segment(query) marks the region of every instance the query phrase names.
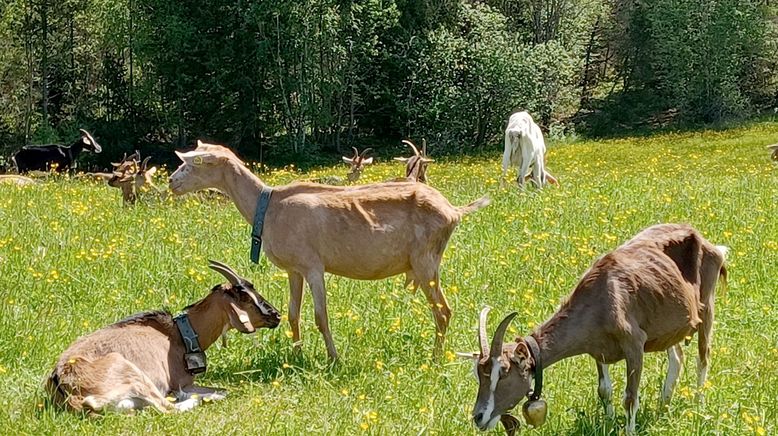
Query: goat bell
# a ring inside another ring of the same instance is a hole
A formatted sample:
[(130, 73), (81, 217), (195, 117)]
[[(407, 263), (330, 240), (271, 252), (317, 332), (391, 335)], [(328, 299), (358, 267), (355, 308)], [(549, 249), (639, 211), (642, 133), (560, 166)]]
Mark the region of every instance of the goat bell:
[(541, 426), (545, 423), (547, 412), (547, 404), (542, 398), (537, 400), (530, 400), (524, 403), (522, 410), (526, 423), (536, 428)]

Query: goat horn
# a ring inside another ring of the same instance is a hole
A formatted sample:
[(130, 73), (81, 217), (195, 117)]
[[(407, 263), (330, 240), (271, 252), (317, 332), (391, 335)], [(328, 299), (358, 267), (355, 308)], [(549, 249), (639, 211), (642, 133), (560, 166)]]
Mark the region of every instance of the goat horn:
[(420, 154), (418, 150), (414, 144), (411, 141), (407, 140), (402, 140), (402, 144), (403, 143), (409, 146), (413, 149), (415, 155), (417, 156), (421, 155)]
[(491, 345), (491, 349), (490, 356), (494, 358), (498, 356), (502, 353), (502, 349), (504, 337), (507, 329), (509, 325), (512, 320), (517, 314), (517, 312), (513, 312), (506, 316), (502, 321), (495, 332)]
[(359, 155), (358, 149), (356, 147), (352, 147), (352, 149), (354, 152), (354, 158), (357, 158)]
[(360, 157), (364, 158), (367, 154), (368, 152), (372, 151), (372, 148), (365, 148), (360, 155)]
[(222, 274), (232, 285), (237, 286), (241, 284), (244, 280), (233, 270), (228, 266), (220, 262), (212, 260), (209, 260), (209, 268), (210, 268)]
[(140, 172), (142, 173), (146, 172), (148, 163), (150, 161), (151, 157), (152, 156), (147, 156), (143, 161), (141, 165)]
[(427, 153), (427, 145), (426, 138), (423, 138), (422, 141), (422, 151), (421, 153), (422, 157), (426, 157)]
[(486, 359), (489, 355), (488, 343), (488, 339), (486, 330), (487, 318), (489, 312), (491, 308), (489, 306), (485, 306), (482, 310), (479, 317), (479, 342), (481, 353), (481, 359)]

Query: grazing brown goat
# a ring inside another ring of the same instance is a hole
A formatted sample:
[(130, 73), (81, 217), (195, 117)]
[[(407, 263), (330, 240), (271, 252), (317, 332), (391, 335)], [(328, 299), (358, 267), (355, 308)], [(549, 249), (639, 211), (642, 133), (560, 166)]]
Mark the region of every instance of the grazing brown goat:
[(526, 396), (530, 399), (524, 404), (524, 415), (529, 424), (537, 427), (545, 421), (545, 402), (540, 398), (543, 370), (562, 359), (586, 353), (596, 360), (599, 377), (599, 395), (609, 416), (614, 413), (611, 403), (612, 388), (607, 365), (626, 359), (627, 382), (623, 404), (627, 415), (626, 434), (635, 433), (639, 385), (645, 352), (666, 351), (669, 360), (667, 377), (661, 394), (662, 405), (669, 402), (682, 366), (682, 341), (698, 332), (698, 386), (704, 386), (708, 370), (714, 314), (714, 290), (719, 277), (726, 278), (725, 259), (726, 247), (714, 246), (689, 225), (663, 224), (647, 228), (625, 244), (600, 258), (584, 275), (572, 293), (555, 314), (526, 337), (504, 344), (503, 337), (516, 312), (510, 314), (499, 325), (489, 347), (486, 332), (487, 307), (481, 314), (479, 325), (480, 353), (473, 354), (479, 385), (473, 416), (476, 426), (483, 430), (493, 428), (501, 419), (509, 432), (515, 431), (518, 421), (507, 413)]
[[(163, 412), (174, 409), (187, 410), (197, 405), (200, 397), (215, 399), (224, 398), (223, 394), (212, 389), (193, 385), (195, 374), (205, 371), (205, 350), (225, 332), (233, 328), (243, 333), (253, 333), (259, 328), (276, 328), (281, 316), (254, 288), (252, 283), (241, 277), (226, 265), (211, 260), (209, 267), (222, 274), (231, 283), (215, 286), (206, 297), (185, 309), (185, 314), (174, 317), (169, 313), (161, 311), (140, 313), (81, 337), (64, 352), (46, 382), (46, 387), (55, 404), (74, 411), (100, 412), (107, 408), (122, 411), (127, 411), (151, 406)], [(168, 394), (184, 401), (174, 404), (166, 398)]]
[[(361, 280), (377, 280), (404, 273), (414, 287), (422, 287), (436, 322), (435, 351), (441, 351), (452, 312), (440, 286), (439, 268), (443, 252), (453, 231), (463, 216), (487, 205), (489, 199), (483, 198), (463, 207), (454, 207), (434, 188), (415, 183), (384, 183), (350, 187), (332, 186), (310, 183), (295, 183), (273, 188), (267, 204), (261, 238), (264, 251), (270, 261), (288, 273), (291, 294), (289, 316), (294, 343), (300, 342), (299, 321), (304, 279), (309, 283), (313, 299), (317, 326), (323, 335), (330, 359), (337, 359), (336, 348), (329, 328), (324, 277), (324, 272)], [(170, 187), (175, 195), (207, 188), (216, 188), (230, 196), (247, 222), (254, 223), (260, 194), (270, 188), (251, 172), (235, 154), (225, 147), (198, 142), (198, 147), (193, 151), (178, 154), (183, 163), (170, 177)]]

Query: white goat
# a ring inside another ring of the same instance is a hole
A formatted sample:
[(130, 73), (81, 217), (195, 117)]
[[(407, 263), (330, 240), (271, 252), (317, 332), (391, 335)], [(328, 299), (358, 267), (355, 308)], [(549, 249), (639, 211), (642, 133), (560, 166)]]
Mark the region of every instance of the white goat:
[(546, 406), (541, 396), (543, 370), (561, 359), (587, 353), (596, 360), (599, 379), (598, 393), (609, 416), (615, 414), (611, 403), (612, 389), (607, 365), (626, 359), (627, 382), (623, 404), (627, 415), (626, 433), (635, 433), (639, 385), (645, 352), (667, 351), (669, 361), (667, 376), (661, 394), (662, 405), (668, 405), (680, 373), (683, 357), (681, 341), (698, 332), (698, 386), (703, 387), (707, 376), (714, 316), (714, 291), (718, 278), (726, 279), (725, 259), (726, 247), (714, 246), (689, 225), (663, 224), (648, 228), (614, 251), (601, 257), (583, 276), (573, 292), (553, 316), (525, 337), (503, 345), (503, 337), (516, 312), (510, 314), (499, 324), (489, 348), (486, 338), (486, 309), (482, 311), (479, 323), (480, 353), (473, 353), (479, 385), (473, 416), (476, 426), (483, 430), (493, 428), (501, 419), (510, 435), (519, 424), (508, 412), (525, 397), (529, 398), (523, 408), (525, 419), (536, 428), (545, 421)]
[[(309, 283), (313, 298), (316, 323), (324, 338), (329, 357), (334, 360), (337, 354), (328, 323), (324, 272), (361, 280), (377, 280), (404, 273), (408, 282), (424, 291), (436, 322), (435, 352), (441, 351), (452, 312), (440, 286), (439, 268), (443, 252), (454, 229), (464, 215), (485, 206), (490, 202), (484, 197), (464, 207), (454, 207), (435, 189), (423, 184), (392, 182), (359, 186), (344, 187), (307, 183), (297, 183), (273, 188), (265, 216), (261, 237), (263, 249), (269, 260), (288, 273), (290, 292), (289, 319), (295, 344), (300, 342), (299, 321), (304, 279)], [(267, 186), (257, 177), (228, 148), (199, 142), (195, 151), (177, 153), (183, 163), (170, 177), (170, 187), (175, 195), (206, 188), (216, 188), (228, 195), (248, 222), (253, 224), (260, 194)]]
[[(193, 384), (195, 374), (205, 371), (205, 351), (220, 335), (233, 328), (245, 333), (252, 333), (261, 327), (274, 328), (280, 323), (280, 314), (254, 288), (252, 283), (242, 278), (226, 265), (212, 261), (208, 266), (226, 277), (231, 284), (215, 286), (208, 296), (187, 308), (185, 316), (174, 318), (169, 312), (157, 311), (137, 314), (80, 338), (63, 353), (46, 383), (46, 388), (54, 403), (73, 411), (84, 411), (95, 413), (108, 409), (127, 411), (151, 406), (162, 412), (173, 410), (187, 410), (197, 405), (200, 398), (221, 399), (225, 395), (210, 388), (198, 387)], [(168, 393), (183, 401), (174, 404), (165, 397)]]
[(546, 183), (557, 184), (557, 180), (545, 170), (545, 154), (546, 148), (541, 129), (533, 120), (529, 113), (524, 111), (511, 114), (505, 133), (505, 146), (502, 165), (502, 179), (504, 179), (510, 166), (519, 167), (517, 182), (523, 188), (526, 179), (531, 175), (532, 179), (536, 186), (543, 187)]

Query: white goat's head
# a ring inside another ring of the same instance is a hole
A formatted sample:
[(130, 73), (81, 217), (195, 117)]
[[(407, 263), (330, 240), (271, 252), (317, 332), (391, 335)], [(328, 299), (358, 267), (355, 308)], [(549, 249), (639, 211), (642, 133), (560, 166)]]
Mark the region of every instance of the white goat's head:
[(207, 144), (197, 140), (197, 149), (183, 153), (176, 151), (175, 153), (183, 162), (169, 178), (169, 185), (174, 194), (183, 194), (218, 185), (224, 175), (223, 171), (213, 171), (220, 165), (243, 165), (242, 161), (231, 151), (227, 148), (219, 145)]
[(255, 290), (254, 286), (251, 282), (240, 276), (228, 266), (222, 263), (212, 260), (208, 263), (210, 268), (221, 273), (230, 283), (215, 286), (212, 290), (212, 295), (220, 297), (217, 304), (223, 304), (231, 326), (243, 333), (252, 333), (261, 328), (274, 328), (278, 326), (281, 319), (279, 312)]
[(476, 401), (472, 413), (472, 417), (476, 426), (481, 430), (491, 429), (501, 420), (510, 434), (509, 425), (514, 431), (519, 422), (508, 413), (532, 390), (532, 370), (534, 363), (527, 345), (522, 339), (504, 344), (503, 339), (509, 325), (516, 313), (512, 313), (502, 320), (495, 333), (490, 347), (487, 343), (486, 323), (489, 307), (482, 309), (479, 319), (479, 334), (480, 352), (466, 356), (474, 361), (474, 371), (479, 383)]
[(428, 164), (435, 161), (427, 157), (426, 144), (426, 140), (423, 140), (423, 144), (421, 153), (411, 141), (407, 140), (401, 141), (406, 145), (410, 146), (415, 155), (409, 158), (395, 157), (394, 160), (406, 163), (406, 173), (405, 177), (413, 181), (425, 183), (427, 182), (426, 172)]
[(372, 157), (366, 158), (367, 153), (373, 149), (368, 148), (359, 153), (356, 147), (352, 147), (354, 152), (354, 156), (350, 158), (343, 156), (342, 158), (344, 162), (350, 165), (350, 170), (347, 177), (350, 182), (356, 182), (360, 177), (365, 166), (370, 164), (374, 161)]

